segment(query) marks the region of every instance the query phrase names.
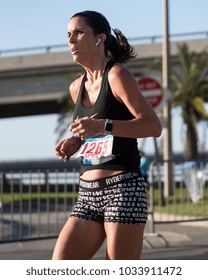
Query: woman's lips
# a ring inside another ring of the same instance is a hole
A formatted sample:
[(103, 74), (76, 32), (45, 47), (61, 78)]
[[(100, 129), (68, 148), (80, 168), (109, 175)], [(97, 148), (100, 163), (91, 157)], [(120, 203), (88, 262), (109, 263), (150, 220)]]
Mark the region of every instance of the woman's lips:
[(79, 50), (76, 48), (72, 48), (71, 51), (72, 54), (74, 54)]

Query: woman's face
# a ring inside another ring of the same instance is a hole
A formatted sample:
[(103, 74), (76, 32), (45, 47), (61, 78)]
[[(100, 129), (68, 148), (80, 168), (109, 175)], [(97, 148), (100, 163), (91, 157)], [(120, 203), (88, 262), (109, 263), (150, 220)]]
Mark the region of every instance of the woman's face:
[(68, 42), (71, 53), (74, 61), (81, 64), (85, 62), (85, 61), (92, 60), (92, 59), (96, 54), (97, 49), (96, 45), (96, 41), (98, 37), (93, 34), (93, 32), (92, 28), (88, 26), (82, 17), (73, 17), (69, 22), (68, 27), (67, 25)]

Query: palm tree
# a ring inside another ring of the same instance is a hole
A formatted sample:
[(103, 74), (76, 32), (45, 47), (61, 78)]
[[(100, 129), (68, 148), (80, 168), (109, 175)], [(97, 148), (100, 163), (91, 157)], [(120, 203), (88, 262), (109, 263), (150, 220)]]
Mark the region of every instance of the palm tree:
[(204, 120), (208, 120), (208, 114), (205, 108), (205, 102), (208, 98), (208, 56), (206, 51), (203, 51), (200, 55), (193, 52), (189, 52), (187, 44), (183, 44), (178, 46), (178, 56), (179, 68), (171, 69), (171, 89), (172, 93), (171, 98), (171, 103), (172, 107), (180, 106), (182, 110), (182, 116), (183, 120), (186, 125), (186, 140), (184, 154), (185, 159), (196, 159), (199, 157), (198, 144), (198, 139), (197, 126), (198, 122)]
[[(180, 107), (181, 109), (183, 121), (186, 126), (186, 134), (184, 154), (184, 159), (195, 159), (199, 158), (197, 123), (203, 120), (208, 120), (208, 114), (205, 108), (205, 102), (208, 102), (208, 54), (205, 50), (198, 54), (189, 51), (187, 44), (183, 43), (185, 44), (178, 45), (177, 63), (175, 65), (171, 64), (170, 70), (171, 74), (170, 81), (171, 79), (171, 107)], [(162, 71), (162, 59), (160, 58), (155, 60), (147, 66), (148, 68)]]

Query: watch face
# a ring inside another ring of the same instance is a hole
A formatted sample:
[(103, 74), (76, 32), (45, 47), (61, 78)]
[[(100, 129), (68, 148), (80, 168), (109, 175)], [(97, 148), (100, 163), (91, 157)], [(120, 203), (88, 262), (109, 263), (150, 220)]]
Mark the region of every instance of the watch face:
[(107, 134), (111, 133), (113, 126), (112, 120), (107, 119), (105, 123), (105, 133)]

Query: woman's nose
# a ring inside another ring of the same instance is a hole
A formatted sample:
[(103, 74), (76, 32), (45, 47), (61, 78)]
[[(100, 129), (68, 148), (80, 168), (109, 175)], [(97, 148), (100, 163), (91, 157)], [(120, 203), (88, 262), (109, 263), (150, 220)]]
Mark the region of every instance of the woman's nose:
[(75, 36), (76, 35), (72, 34), (71, 35), (68, 39), (69, 44), (70, 43), (74, 43), (75, 41)]

